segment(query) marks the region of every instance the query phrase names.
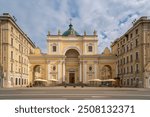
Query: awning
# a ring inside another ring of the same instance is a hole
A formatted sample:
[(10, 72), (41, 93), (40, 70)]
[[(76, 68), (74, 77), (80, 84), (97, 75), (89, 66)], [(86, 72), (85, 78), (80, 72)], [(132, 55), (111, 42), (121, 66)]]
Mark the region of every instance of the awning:
[(103, 80), (97, 79), (92, 79), (88, 80), (89, 82), (93, 81), (94, 82), (101, 82)]
[(107, 81), (115, 82), (117, 80), (113, 79), (107, 79), (102, 81), (106, 82), (104, 81), (108, 82)]
[(57, 82), (59, 80), (55, 79), (50, 79), (50, 81), (54, 81)]
[(46, 82), (48, 81), (44, 79), (36, 79), (33, 81), (37, 81)]

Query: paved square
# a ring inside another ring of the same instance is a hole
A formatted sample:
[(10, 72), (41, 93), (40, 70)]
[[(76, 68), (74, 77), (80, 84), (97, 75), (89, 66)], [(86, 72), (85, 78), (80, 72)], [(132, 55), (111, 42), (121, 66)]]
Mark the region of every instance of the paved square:
[(41, 99), (60, 100), (90, 100), (109, 99), (136, 99), (145, 100), (150, 99), (150, 89), (138, 88), (112, 88), (94, 87), (85, 87), (83, 88), (79, 87), (73, 88), (75, 87), (66, 87), (68, 88), (62, 87), (35, 87), (33, 88), (8, 88), (0, 89), (0, 99)]

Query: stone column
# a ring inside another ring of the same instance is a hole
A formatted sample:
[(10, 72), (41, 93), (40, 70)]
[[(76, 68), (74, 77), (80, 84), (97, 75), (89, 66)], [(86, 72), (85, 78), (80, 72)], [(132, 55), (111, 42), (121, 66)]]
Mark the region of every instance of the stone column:
[(51, 77), (50, 71), (51, 73), (50, 68), (50, 61), (47, 62), (48, 66), (48, 80), (52, 79), (51, 78), (50, 75)]
[(65, 82), (65, 61), (63, 61), (63, 82)]
[(58, 77), (58, 82), (60, 83), (61, 82), (60, 75), (60, 69), (61, 65), (60, 67), (61, 62), (59, 60), (58, 63), (58, 71), (57, 69)]
[(79, 81), (82, 82), (82, 62), (80, 60), (80, 76)]
[(83, 83), (86, 83), (87, 82), (87, 78), (86, 74), (88, 73), (86, 73), (87, 69), (86, 71), (87, 67), (87, 61), (84, 61), (84, 74)]
[(94, 61), (95, 65), (94, 63), (95, 75), (95, 79), (97, 79), (97, 66), (98, 62), (96, 61)]

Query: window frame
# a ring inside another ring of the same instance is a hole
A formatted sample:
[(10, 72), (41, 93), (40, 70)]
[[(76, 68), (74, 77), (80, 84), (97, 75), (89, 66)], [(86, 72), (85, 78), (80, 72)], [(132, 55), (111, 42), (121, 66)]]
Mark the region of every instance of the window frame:
[(88, 52), (93, 52), (93, 46), (92, 45), (88, 45)]
[(55, 52), (57, 52), (57, 46), (55, 45), (52, 46), (52, 51)]

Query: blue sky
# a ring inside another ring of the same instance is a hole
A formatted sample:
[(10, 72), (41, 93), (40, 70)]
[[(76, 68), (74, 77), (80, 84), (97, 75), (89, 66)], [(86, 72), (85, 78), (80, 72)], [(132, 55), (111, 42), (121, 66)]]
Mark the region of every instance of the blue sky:
[(89, 34), (93, 34), (93, 31), (96, 30), (98, 34), (99, 44), (98, 42), (99, 48), (99, 52), (102, 52), (105, 47), (110, 46), (111, 42), (112, 42), (117, 38), (126, 32), (128, 28), (132, 26), (132, 21), (142, 16), (150, 16), (150, 4), (149, 0), (129, 0), (131, 1), (123, 0), (0, 0), (0, 14), (7, 12), (16, 17), (17, 23), (22, 29), (32, 40), (37, 46), (41, 48), (43, 52), (47, 51), (46, 37), (48, 30), (53, 34), (57, 34), (57, 30), (61, 30), (61, 34), (68, 29), (69, 19), (72, 18), (72, 23), (75, 29), (78, 33), (82, 35), (85, 30)]

